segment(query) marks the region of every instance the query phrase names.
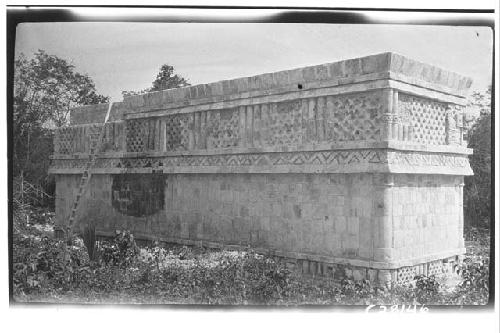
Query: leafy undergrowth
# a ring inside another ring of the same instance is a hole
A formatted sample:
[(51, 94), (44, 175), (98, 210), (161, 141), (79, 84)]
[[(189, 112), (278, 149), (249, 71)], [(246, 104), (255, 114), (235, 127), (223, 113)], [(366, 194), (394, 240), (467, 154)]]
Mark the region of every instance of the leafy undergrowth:
[(232, 251), (176, 246), (161, 247), (156, 244), (142, 247), (138, 246), (129, 232), (119, 232), (113, 240), (97, 242), (91, 260), (82, 239), (76, 237), (70, 246), (66, 247), (63, 241), (53, 239), (47, 228), (35, 223), (14, 228), (13, 243), (13, 263), (14, 300), (22, 302), (76, 303), (218, 304), (241, 305), (295, 305), (310, 304), (333, 305), (400, 304), (454, 304), (458, 305), (485, 304), (488, 298), (488, 260), (483, 243), (473, 242), (470, 247), (474, 252), (468, 256), (458, 271), (463, 280), (454, 288), (450, 289), (433, 277), (417, 277), (414, 284), (409, 286), (394, 286), (390, 290), (376, 287), (365, 281), (355, 281), (347, 279), (337, 282), (330, 279), (305, 277), (290, 271), (282, 264), (270, 258), (249, 251)]

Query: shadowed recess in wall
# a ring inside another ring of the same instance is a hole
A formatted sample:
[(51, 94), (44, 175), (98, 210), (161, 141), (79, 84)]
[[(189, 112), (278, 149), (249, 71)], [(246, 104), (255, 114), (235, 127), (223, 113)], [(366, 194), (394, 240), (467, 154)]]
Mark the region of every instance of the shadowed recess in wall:
[(137, 217), (149, 216), (163, 209), (164, 205), (164, 192), (165, 176), (157, 174), (146, 174), (142, 175), (132, 174), (120, 174), (113, 176), (112, 193), (112, 206), (121, 213), (127, 215)]

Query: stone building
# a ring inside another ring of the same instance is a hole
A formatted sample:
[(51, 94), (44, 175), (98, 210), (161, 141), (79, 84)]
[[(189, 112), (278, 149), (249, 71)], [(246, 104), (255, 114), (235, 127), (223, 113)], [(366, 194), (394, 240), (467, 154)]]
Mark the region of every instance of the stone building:
[(57, 225), (62, 228), (67, 222), (89, 154), (89, 134), (105, 130), (103, 143), (93, 168), (91, 180), (78, 210), (77, 228), (92, 221), (101, 235), (112, 235), (115, 230), (129, 229), (139, 238), (212, 247), (250, 247), (285, 260), (289, 266), (307, 273), (334, 276), (351, 275), (356, 279), (366, 278), (379, 283), (408, 281), (416, 274), (436, 274), (449, 270), (464, 252), (463, 227), (463, 177), (471, 174), (462, 122), (466, 92), (471, 84), (471, 79), (392, 53), (384, 53), (356, 59), (128, 97), (112, 105), (109, 123), (103, 124), (108, 104), (81, 107), (71, 111), (71, 125), (57, 132), (50, 172), (56, 176), (56, 207)]

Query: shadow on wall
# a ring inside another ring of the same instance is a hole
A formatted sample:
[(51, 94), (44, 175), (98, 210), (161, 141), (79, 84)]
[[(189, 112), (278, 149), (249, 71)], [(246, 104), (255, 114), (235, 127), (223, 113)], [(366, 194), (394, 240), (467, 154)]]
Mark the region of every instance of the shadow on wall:
[(119, 174), (113, 175), (112, 192), (112, 206), (122, 214), (130, 216), (139, 217), (150, 216), (164, 208), (164, 189), (166, 182), (166, 175), (160, 174)]

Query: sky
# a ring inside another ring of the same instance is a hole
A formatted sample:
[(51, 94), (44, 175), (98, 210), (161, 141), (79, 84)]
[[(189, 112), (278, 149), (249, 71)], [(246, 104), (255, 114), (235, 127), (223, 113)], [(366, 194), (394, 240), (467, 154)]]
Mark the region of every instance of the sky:
[(390, 51), (473, 78), (472, 91), (484, 91), (492, 82), (492, 31), (486, 27), (424, 26), (416, 25), (352, 25), (318, 24), (252, 23), (98, 23), (72, 22), (68, 23), (24, 23), (18, 26), (16, 40), (16, 55), (21, 52), (30, 57), (39, 49), (70, 61), (78, 72), (87, 74), (94, 80), (98, 92), (111, 97), (114, 102), (122, 100), (121, 92), (127, 90), (140, 90), (150, 87), (162, 64), (172, 65), (177, 73), (186, 78), (192, 84), (199, 84), (337, 61)]

